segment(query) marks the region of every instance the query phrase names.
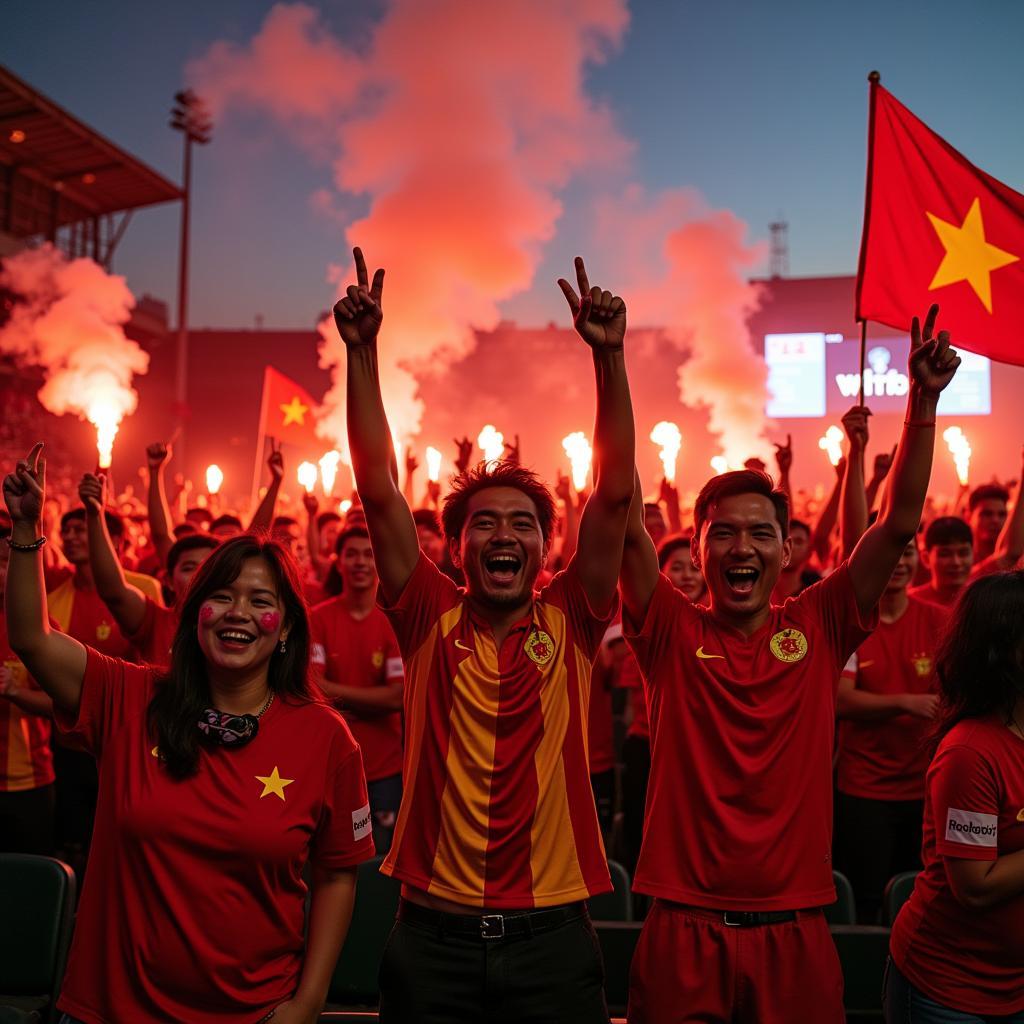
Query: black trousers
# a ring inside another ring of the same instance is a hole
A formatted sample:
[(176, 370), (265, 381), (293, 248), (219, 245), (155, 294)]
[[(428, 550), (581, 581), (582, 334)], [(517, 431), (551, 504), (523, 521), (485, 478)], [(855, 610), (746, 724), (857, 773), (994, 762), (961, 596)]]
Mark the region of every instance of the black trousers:
[(13, 792), (0, 792), (0, 852), (52, 855), (54, 848), (54, 784)]
[(891, 877), (901, 872), (921, 869), (920, 855), (922, 836), (923, 801), (884, 801), (853, 796), (839, 792), (836, 796), (834, 856), (835, 867), (849, 878), (856, 898), (858, 923), (871, 925), (879, 921), (882, 901), (886, 884)]
[(379, 978), (381, 996), (379, 1019), (382, 1024), (607, 1024), (609, 1020), (603, 989), (604, 973), (598, 939), (588, 916), (584, 914), (555, 928), (529, 936), (487, 940), (446, 933), (443, 926), (398, 919), (382, 956)]
[(612, 768), (605, 771), (591, 774), (590, 780), (601, 830), (606, 846), (611, 835), (614, 820), (615, 800), (615, 770)]

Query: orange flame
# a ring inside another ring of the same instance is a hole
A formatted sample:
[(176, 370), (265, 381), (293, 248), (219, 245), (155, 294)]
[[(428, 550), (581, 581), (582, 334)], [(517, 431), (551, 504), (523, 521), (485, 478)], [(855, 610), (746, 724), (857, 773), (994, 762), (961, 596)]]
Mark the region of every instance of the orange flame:
[(493, 461), (500, 460), (504, 453), (504, 435), (491, 424), (486, 424), (478, 436), (477, 443), (483, 452), (485, 461)]
[(442, 453), (437, 449), (429, 445), (426, 449), (426, 457), (428, 473), (428, 479), (432, 482), (438, 482), (440, 477), (440, 471), (442, 460)]
[(963, 487), (969, 483), (969, 471), (972, 449), (966, 437), (959, 426), (950, 426), (943, 433), (943, 437), (953, 458), (957, 473), (959, 482)]
[(681, 446), (681, 434), (678, 427), (674, 422), (662, 421), (655, 425), (650, 434), (650, 440), (660, 447), (659, 457), (663, 466), (665, 480), (672, 485), (675, 481), (678, 454)]
[(341, 459), (341, 453), (334, 449), (325, 453), (319, 461), (321, 479), (324, 494), (328, 497), (332, 494), (338, 470), (338, 466)]
[(842, 430), (834, 425), (830, 425), (827, 429), (824, 436), (819, 439), (818, 444), (819, 448), (827, 452), (830, 461), (833, 466), (838, 466), (842, 454), (841, 447), (844, 435)]
[(207, 493), (211, 495), (218, 494), (223, 483), (224, 475), (219, 466), (215, 464), (211, 464), (206, 469), (205, 476)]
[(563, 448), (570, 461), (574, 488), (579, 493), (585, 489), (592, 460), (592, 448), (585, 434), (581, 431), (576, 431), (566, 436), (562, 441)]
[(96, 428), (97, 434), (98, 466), (102, 469), (106, 469), (111, 466), (112, 458), (112, 448), (122, 417), (116, 405), (98, 398), (88, 407), (87, 418)]
[(297, 478), (299, 483), (305, 490), (307, 494), (311, 494), (316, 484), (318, 476), (317, 467), (315, 464), (308, 462), (302, 462), (297, 469)]

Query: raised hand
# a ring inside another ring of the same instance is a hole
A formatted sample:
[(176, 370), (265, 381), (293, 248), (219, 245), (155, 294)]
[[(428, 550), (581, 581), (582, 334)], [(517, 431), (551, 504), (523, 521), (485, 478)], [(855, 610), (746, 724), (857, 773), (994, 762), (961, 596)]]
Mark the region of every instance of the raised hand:
[(411, 447), (407, 451), (405, 457), (405, 468), (406, 476), (411, 478), (419, 466), (419, 463)]
[(45, 495), (45, 469), (46, 461), (42, 456), (43, 446), (41, 442), (35, 445), (25, 459), (19, 460), (13, 473), (6, 475), (3, 481), (3, 492), (6, 505), (13, 522), (38, 523), (41, 518)]
[(150, 470), (154, 471), (158, 469), (172, 457), (172, 449), (170, 444), (166, 444), (162, 442), (155, 442), (146, 447), (147, 464)]
[(571, 500), (572, 494), (570, 477), (559, 469), (557, 472), (556, 482), (554, 490), (557, 497), (563, 501), (567, 506)]
[(306, 492), (302, 497), (303, 506), (309, 518), (316, 517), (319, 507), (318, 500), (314, 494)]
[(666, 479), (668, 478), (662, 477), (659, 487), (659, 502), (666, 504), (666, 506), (678, 505), (679, 499), (677, 488)]
[(869, 438), (868, 418), (871, 414), (871, 410), (865, 406), (853, 406), (842, 416), (842, 423), (851, 447), (851, 451), (857, 450), (863, 452), (866, 448)]
[(792, 465), (793, 459), (792, 441), (791, 434), (787, 434), (786, 444), (778, 443), (774, 443), (776, 462), (779, 472), (784, 475), (790, 471)]
[(271, 453), (267, 460), (267, 464), (272, 476), (274, 482), (280, 482), (283, 478), (285, 469), (283, 457), (281, 450), (280, 445), (275, 446), (274, 441), (271, 439)]
[(938, 304), (933, 304), (929, 310), (922, 329), (918, 317), (913, 318), (911, 329), (911, 350), (909, 358), (909, 372), (914, 385), (927, 394), (938, 396), (952, 380), (961, 360), (955, 349), (950, 347), (949, 333), (941, 330), (936, 338), (932, 336), (939, 309)]
[(457, 456), (455, 462), (455, 466), (458, 473), (463, 473), (469, 468), (472, 458), (474, 447), (473, 443), (469, 438), (464, 436), (461, 440), (457, 438), (453, 439), (457, 450)]
[(381, 268), (376, 270), (371, 285), (368, 280), (367, 268), (360, 248), (356, 247), (353, 252), (357, 279), (357, 284), (348, 286), (345, 296), (336, 303), (333, 311), (339, 334), (347, 347), (354, 348), (369, 346), (375, 342), (383, 317), (381, 302), (385, 271)]
[(558, 283), (565, 296), (573, 316), (574, 326), (581, 338), (594, 350), (614, 350), (623, 348), (626, 325), (626, 308), (623, 300), (609, 292), (590, 286), (583, 259), (576, 256), (575, 266), (580, 294), (564, 279), (559, 279)]
[(896, 445), (888, 452), (883, 452), (876, 455), (873, 464), (873, 476), (879, 480), (884, 480), (887, 476), (892, 466), (895, 457), (896, 449)]
[(106, 501), (106, 476), (87, 473), (82, 478), (78, 487), (78, 494), (87, 512), (97, 515), (102, 514)]
[(514, 443), (504, 442), (504, 460), (513, 464), (519, 465), (521, 461), (520, 450), (520, 439), (518, 434), (515, 434)]

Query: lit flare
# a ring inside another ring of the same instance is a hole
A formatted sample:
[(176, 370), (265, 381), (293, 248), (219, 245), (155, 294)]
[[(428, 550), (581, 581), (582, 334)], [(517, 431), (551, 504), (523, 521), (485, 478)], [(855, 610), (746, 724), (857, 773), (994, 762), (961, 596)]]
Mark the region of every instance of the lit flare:
[(574, 488), (579, 493), (585, 490), (592, 460), (592, 448), (585, 434), (581, 431), (576, 431), (566, 436), (562, 441), (563, 448), (570, 462)]
[(318, 477), (318, 473), (317, 466), (310, 462), (302, 462), (297, 469), (297, 478), (299, 483), (305, 490), (307, 494), (311, 494), (315, 487)]
[(969, 481), (969, 471), (972, 449), (966, 437), (959, 426), (950, 426), (942, 433), (953, 459), (960, 484), (965, 487)]
[(501, 459), (504, 453), (504, 435), (491, 424), (487, 424), (483, 427), (478, 436), (477, 442), (483, 453), (485, 461), (496, 461)]
[(324, 495), (329, 497), (333, 491), (339, 464), (342, 458), (341, 453), (336, 450), (332, 450), (325, 453), (319, 461), (320, 474)]
[(429, 445), (425, 451), (428, 475), (428, 479), (432, 482), (438, 482), (440, 478), (440, 472), (442, 460), (442, 453), (437, 449)]
[(87, 419), (96, 428), (97, 436), (98, 466), (102, 469), (107, 469), (111, 466), (113, 445), (122, 417), (116, 405), (101, 399), (97, 399), (88, 406)]
[(835, 425), (830, 425), (827, 429), (824, 436), (819, 438), (818, 445), (820, 449), (826, 451), (832, 466), (838, 466), (842, 455), (842, 443), (844, 436), (843, 431)]
[(219, 466), (215, 464), (210, 464), (205, 471), (205, 476), (207, 493), (212, 496), (218, 494), (223, 483), (224, 475)]
[(721, 454), (710, 457), (710, 464), (716, 475), (721, 475), (729, 470), (728, 462), (725, 456)]
[(681, 434), (677, 424), (667, 421), (661, 421), (655, 425), (650, 434), (650, 440), (660, 447), (659, 457), (663, 466), (665, 480), (673, 485), (675, 481), (678, 454), (681, 446)]

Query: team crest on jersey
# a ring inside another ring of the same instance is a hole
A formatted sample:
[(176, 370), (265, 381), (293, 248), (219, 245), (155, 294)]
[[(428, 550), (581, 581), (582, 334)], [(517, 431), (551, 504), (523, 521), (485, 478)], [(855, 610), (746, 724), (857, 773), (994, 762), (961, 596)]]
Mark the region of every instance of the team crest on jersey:
[(371, 659), (371, 662), (374, 669), (380, 669), (384, 664), (384, 660), (385, 660), (383, 651), (378, 650), (373, 652)]
[(806, 638), (800, 630), (788, 628), (778, 632), (771, 637), (770, 644), (771, 653), (779, 660), (788, 663), (794, 663), (803, 659), (807, 653), (808, 647)]
[(926, 653), (914, 654), (912, 660), (917, 676), (922, 678), (927, 676), (931, 673), (933, 665), (932, 658)]
[(554, 653), (554, 644), (549, 634), (542, 630), (534, 629), (530, 634), (526, 643), (526, 655), (539, 666), (544, 666), (550, 661)]
[(100, 641), (105, 641), (110, 637), (112, 630), (110, 625), (104, 622), (97, 626), (96, 631), (96, 638)]

